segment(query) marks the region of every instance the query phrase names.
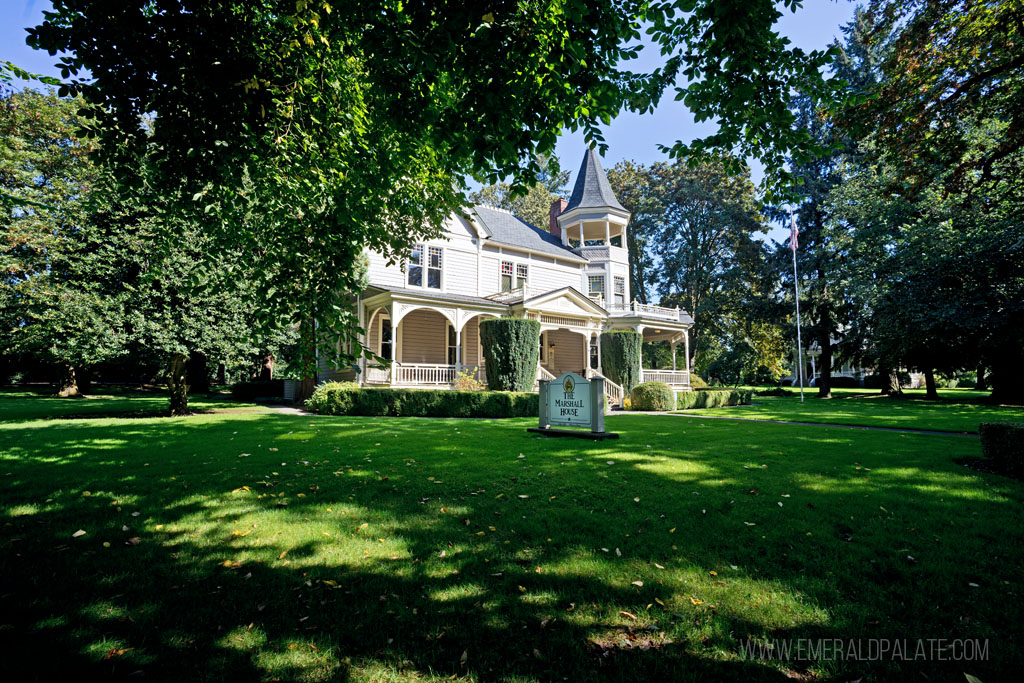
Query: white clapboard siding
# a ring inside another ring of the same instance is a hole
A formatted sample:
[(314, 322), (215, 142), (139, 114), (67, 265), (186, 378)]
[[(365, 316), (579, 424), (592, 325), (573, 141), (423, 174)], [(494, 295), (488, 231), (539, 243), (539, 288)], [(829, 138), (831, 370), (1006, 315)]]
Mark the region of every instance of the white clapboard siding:
[[(557, 376), (569, 371), (580, 373), (585, 369), (587, 351), (584, 336), (562, 329), (547, 331), (546, 338), (549, 349), (549, 361), (545, 366), (548, 371)], [(556, 347), (553, 356), (550, 351), (552, 344)]]
[(401, 359), (403, 363), (418, 364), (444, 364), (447, 360), (447, 334), (446, 319), (441, 314), (431, 310), (419, 309), (409, 313), (400, 321), (402, 350)]

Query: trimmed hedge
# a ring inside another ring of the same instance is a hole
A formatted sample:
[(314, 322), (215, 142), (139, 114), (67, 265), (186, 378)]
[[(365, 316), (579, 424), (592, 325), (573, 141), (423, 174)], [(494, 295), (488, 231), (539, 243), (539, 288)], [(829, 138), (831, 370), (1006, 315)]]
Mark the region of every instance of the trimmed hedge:
[(1020, 477), (1024, 475), (1024, 423), (980, 423), (979, 431), (983, 455), (988, 458), (1004, 473)]
[(320, 385), (304, 406), (310, 411), (330, 415), (441, 417), (482, 417), (489, 418), (536, 417), (539, 413), (539, 394), (489, 391), (461, 391), (373, 388), (353, 388), (349, 385), (329, 384)]
[(488, 387), (497, 391), (528, 392), (532, 389), (536, 377), (539, 355), (540, 321), (506, 317), (502, 318), (481, 320), (479, 327), (481, 343), (484, 355)]
[(232, 385), (231, 390), (232, 398), (236, 400), (245, 401), (249, 401), (260, 398), (283, 398), (283, 380), (278, 379), (276, 380), (261, 380), (240, 382)]
[(641, 334), (633, 330), (612, 330), (601, 334), (601, 366), (604, 373), (609, 379), (623, 387), (624, 391), (628, 394), (641, 382), (642, 347), (643, 339)]
[(708, 383), (699, 375), (695, 373), (691, 373), (690, 378), (690, 385), (692, 389), (705, 389), (709, 388)]
[(712, 390), (705, 390), (685, 392), (676, 392), (676, 409), (680, 410), (710, 408), (747, 404), (751, 402), (751, 390)]
[(648, 382), (635, 385), (630, 394), (630, 410), (659, 411), (673, 410), (675, 404), (673, 393), (669, 386), (662, 382)]

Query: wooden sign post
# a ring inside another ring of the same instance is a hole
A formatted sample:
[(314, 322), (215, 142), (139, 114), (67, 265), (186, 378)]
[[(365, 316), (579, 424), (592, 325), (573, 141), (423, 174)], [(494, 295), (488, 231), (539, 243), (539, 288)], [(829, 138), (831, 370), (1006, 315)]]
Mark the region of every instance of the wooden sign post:
[[(592, 380), (588, 380), (575, 373), (570, 372), (550, 381), (541, 380), (539, 384), (539, 428), (528, 428), (529, 432), (544, 434), (550, 436), (566, 436), (597, 440), (620, 437), (617, 433), (606, 432), (604, 424), (604, 411), (603, 378), (597, 377)], [(587, 428), (591, 431), (581, 431), (577, 429), (558, 429), (553, 427)]]

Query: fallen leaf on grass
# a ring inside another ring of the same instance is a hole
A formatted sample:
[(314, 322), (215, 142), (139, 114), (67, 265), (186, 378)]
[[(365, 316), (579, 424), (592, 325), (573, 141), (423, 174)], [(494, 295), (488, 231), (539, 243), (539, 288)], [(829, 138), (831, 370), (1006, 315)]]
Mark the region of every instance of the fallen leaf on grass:
[(703, 602), (701, 599), (697, 599), (692, 597), (689, 599), (692, 604), (696, 606), (699, 605), (703, 604)]
[(631, 582), (631, 585), (635, 585), (636, 586), (641, 587), (644, 585), (642, 580), (638, 580)]
[(75, 538), (80, 537), (84, 535), (86, 535), (87, 531), (80, 529), (75, 532), (71, 535)]
[(634, 621), (638, 620), (636, 616), (629, 612), (623, 611), (619, 611), (619, 615), (630, 619)]
[(109, 650), (104, 657), (104, 660), (108, 660), (113, 658), (122, 656), (134, 648), (120, 648), (114, 647)]
[(665, 567), (657, 563), (653, 563), (656, 568), (661, 569), (665, 569)]

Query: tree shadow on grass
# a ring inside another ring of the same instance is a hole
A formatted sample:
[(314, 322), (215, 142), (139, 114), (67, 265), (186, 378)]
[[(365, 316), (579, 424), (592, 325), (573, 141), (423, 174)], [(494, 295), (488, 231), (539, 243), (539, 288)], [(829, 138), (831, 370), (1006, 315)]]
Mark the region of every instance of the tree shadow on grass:
[[(884, 434), (869, 441), (827, 430), (745, 429), (627, 416), (613, 418), (623, 440), (598, 444), (537, 439), (525, 433), (526, 422), (330, 419), (261, 414), (242, 418), (7, 426), (0, 434), (0, 475), (8, 486), (4, 494), (2, 641), (8, 668), (18, 679), (141, 678), (168, 680), (337, 680), (410, 675), (466, 675), (482, 679), (779, 680), (808, 665), (740, 661), (736, 648), (748, 638), (940, 637), (1017, 634), (1021, 608), (977, 603), (979, 596), (1019, 590), (1020, 531), (997, 523), (1012, 519), (1022, 496), (1019, 485), (952, 471), (945, 450), (975, 448), (932, 437)], [(869, 671), (874, 679), (958, 675), (964, 664), (874, 664), (820, 665), (824, 674)], [(1003, 674), (1021, 663), (1019, 653), (993, 649), (994, 661), (973, 672)], [(885, 547), (879, 541), (895, 534), (909, 549)], [(983, 594), (967, 585), (985, 574)], [(936, 614), (937, 600), (951, 609)]]

